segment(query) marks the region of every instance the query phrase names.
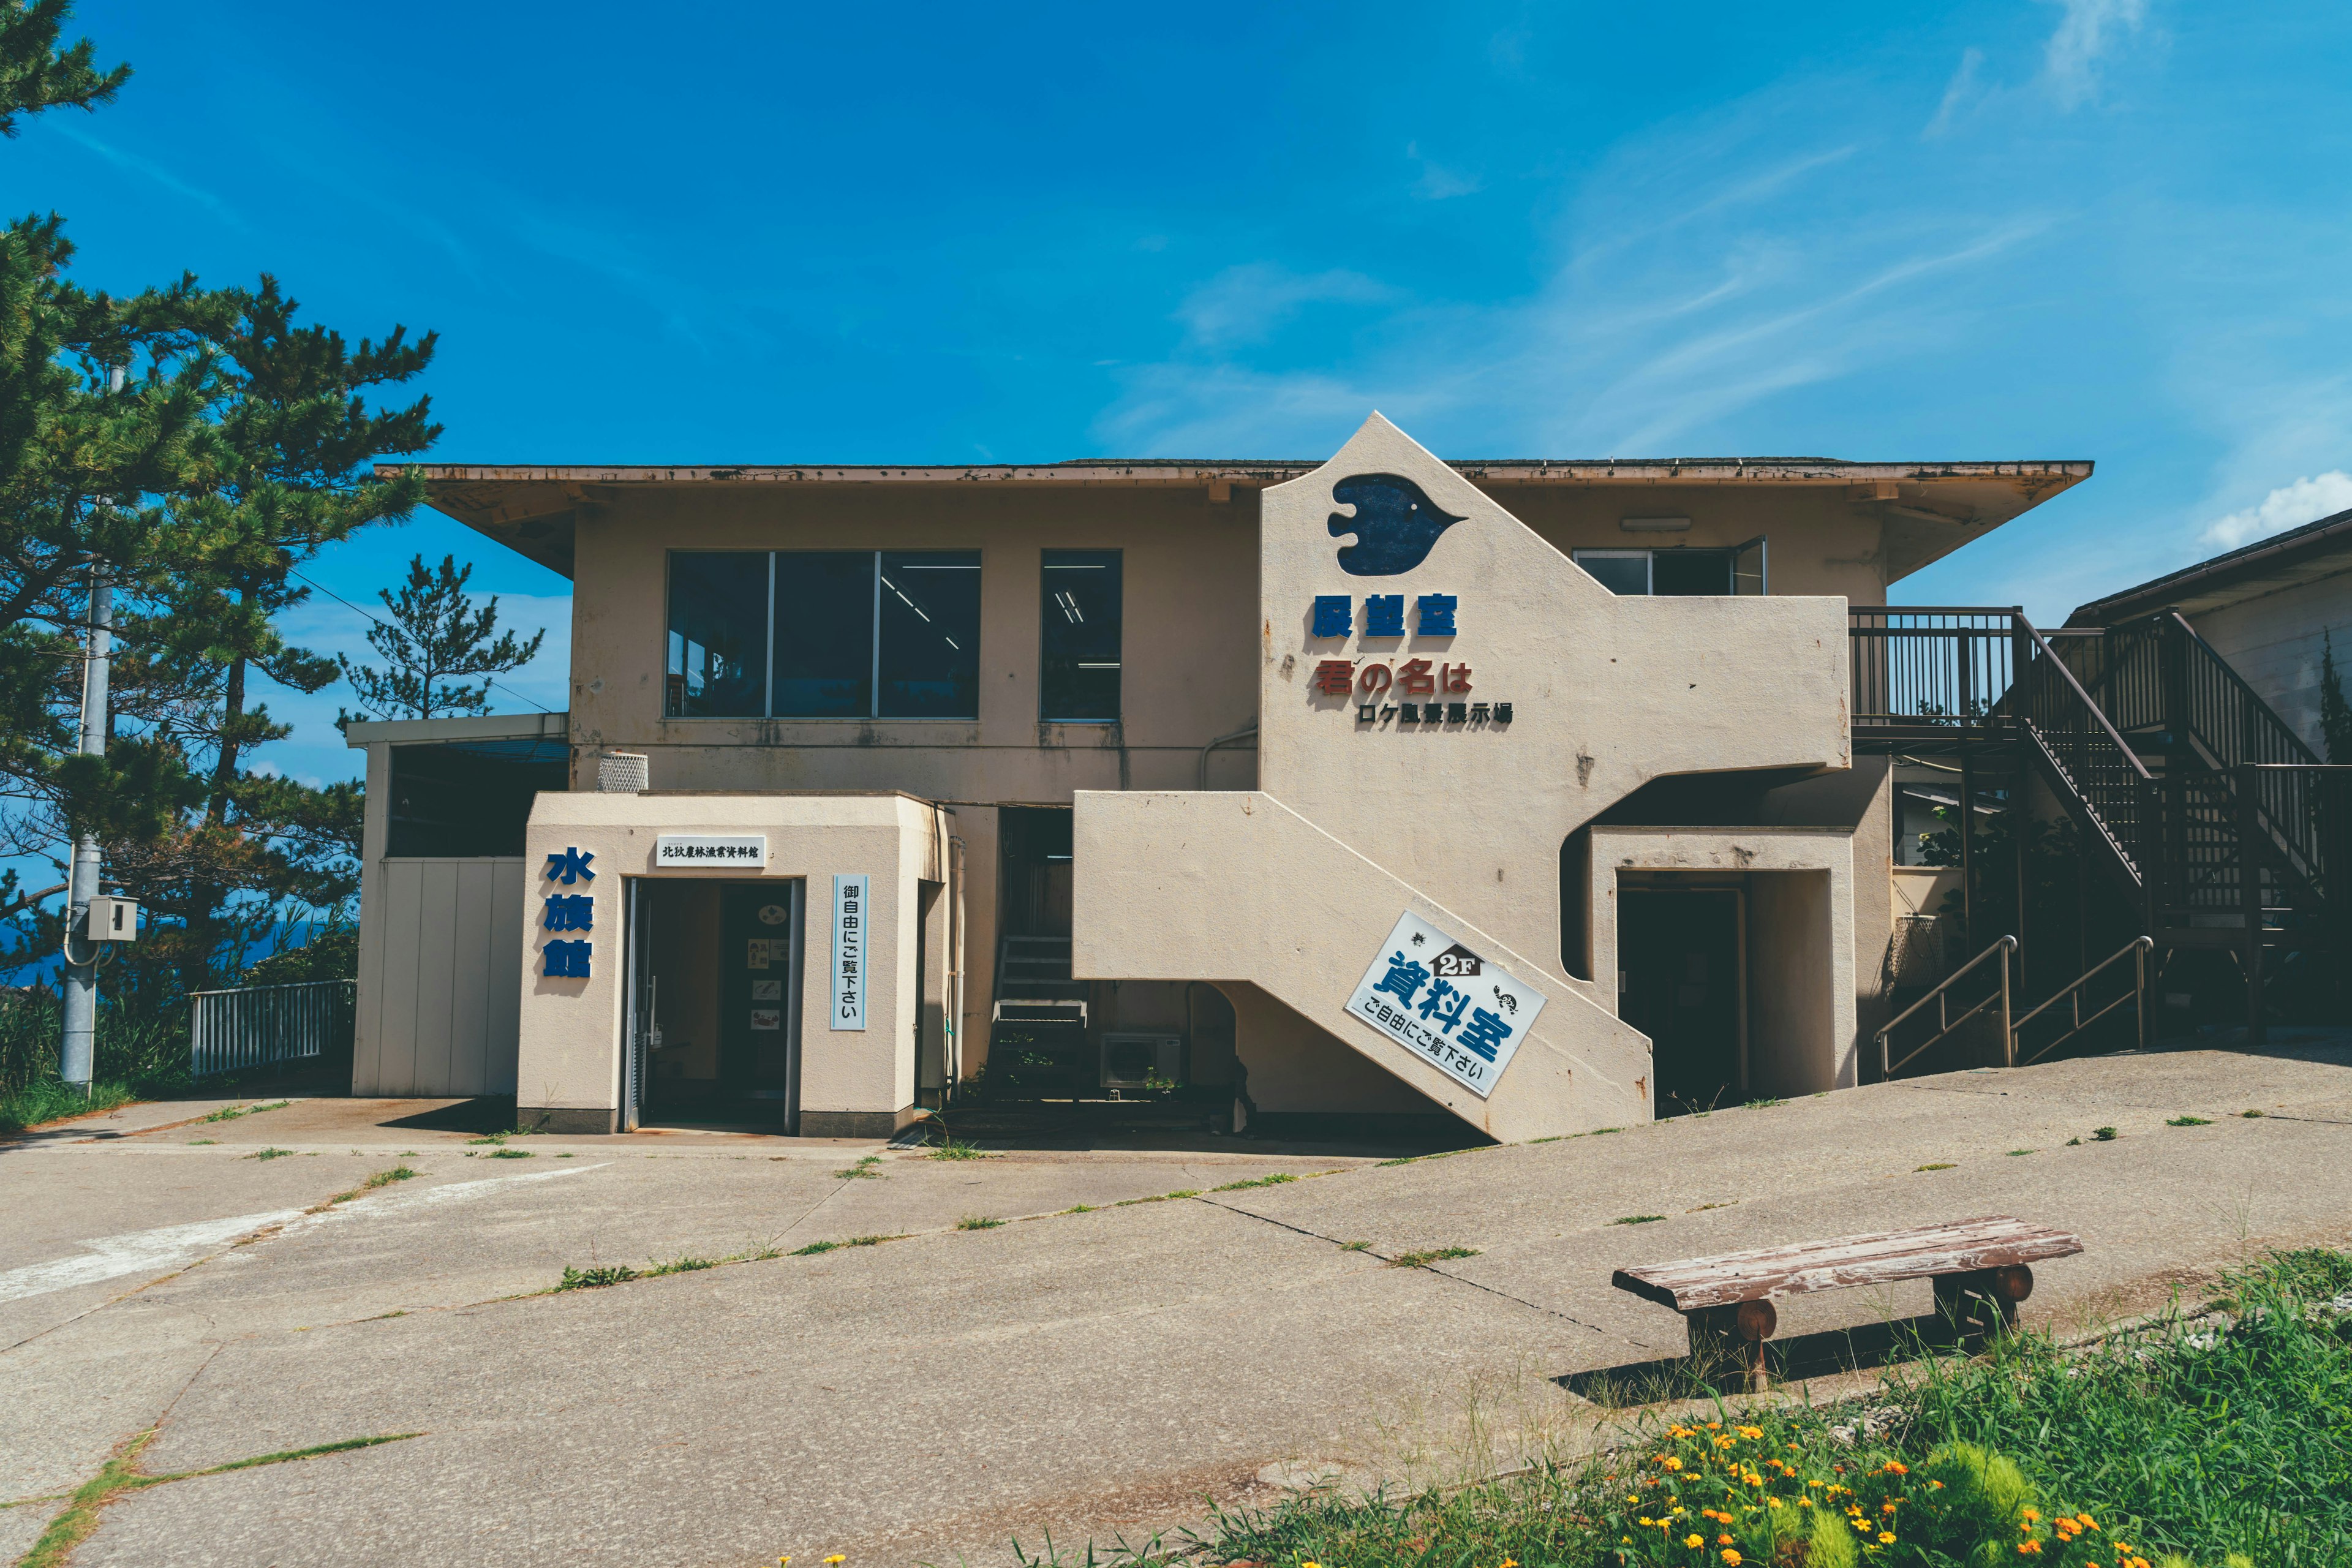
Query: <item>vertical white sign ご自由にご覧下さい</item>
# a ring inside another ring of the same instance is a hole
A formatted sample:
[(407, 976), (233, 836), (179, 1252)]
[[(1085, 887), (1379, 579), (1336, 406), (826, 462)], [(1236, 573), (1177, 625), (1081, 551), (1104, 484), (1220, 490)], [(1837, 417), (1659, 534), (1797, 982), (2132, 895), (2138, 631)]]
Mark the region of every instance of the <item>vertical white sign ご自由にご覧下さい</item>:
[(832, 961), (832, 1006), (829, 1028), (837, 1031), (864, 1031), (867, 979), (868, 878), (864, 874), (836, 874), (834, 879), (834, 933)]
[(1426, 1060), (1484, 1099), (1487, 1097), (1547, 1002), (1544, 995), (1410, 911), (1404, 913), (1356, 987), (1348, 1009), (1357, 1019)]

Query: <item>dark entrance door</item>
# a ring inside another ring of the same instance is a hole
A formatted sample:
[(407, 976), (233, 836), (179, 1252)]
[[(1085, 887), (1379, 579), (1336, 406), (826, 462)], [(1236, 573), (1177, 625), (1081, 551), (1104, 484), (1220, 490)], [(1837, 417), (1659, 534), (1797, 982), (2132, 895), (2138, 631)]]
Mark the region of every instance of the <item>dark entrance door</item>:
[(1663, 1118), (1738, 1102), (1743, 1090), (1740, 1054), (1740, 894), (1735, 889), (1622, 888), (1619, 896), (1620, 1016), (1653, 1040), (1656, 1113)]
[(721, 887), (719, 980), (719, 1080), (721, 1096), (737, 1103), (747, 1120), (788, 1121), (792, 1121), (793, 1057), (797, 1003), (796, 883), (730, 883)]

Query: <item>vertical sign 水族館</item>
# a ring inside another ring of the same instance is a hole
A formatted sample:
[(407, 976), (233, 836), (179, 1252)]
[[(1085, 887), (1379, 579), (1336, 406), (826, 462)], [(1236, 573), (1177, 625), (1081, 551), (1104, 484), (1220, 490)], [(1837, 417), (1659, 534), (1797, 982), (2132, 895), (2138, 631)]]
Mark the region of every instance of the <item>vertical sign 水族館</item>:
[(836, 874), (834, 879), (834, 907), (830, 1027), (836, 1031), (865, 1031), (867, 980), (868, 878), (864, 874)]
[(1418, 1055), (1484, 1099), (1488, 1096), (1545, 1005), (1547, 997), (1408, 910), (1403, 914), (1355, 989), (1348, 1008), (1360, 1021)]

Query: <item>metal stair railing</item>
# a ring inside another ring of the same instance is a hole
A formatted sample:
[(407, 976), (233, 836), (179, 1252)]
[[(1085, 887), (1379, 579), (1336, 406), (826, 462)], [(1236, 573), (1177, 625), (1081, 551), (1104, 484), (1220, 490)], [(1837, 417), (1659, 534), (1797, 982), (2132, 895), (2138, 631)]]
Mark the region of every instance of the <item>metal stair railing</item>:
[(2109, 717), (2042, 633), (2019, 616), (2021, 632), (2031, 651), (2027, 673), (2003, 701), (2015, 703), (2018, 714), (2047, 763), (2073, 794), (2134, 891), (2145, 893), (2150, 880), (2155, 806), (2154, 778)]
[[(2147, 960), (2155, 946), (2152, 937), (2141, 935), (2020, 1017), (2013, 1023), (2011, 1056), (2015, 1065), (2031, 1065), (2129, 1002), (2136, 1004), (2137, 1044), (2145, 1048), (2148, 1039)], [(2083, 994), (2091, 982), (2128, 955), (2136, 960), (2133, 989), (2097, 1008), (2087, 1018), (2083, 1016)], [(2018, 1056), (2015, 1044), (2028, 1025), (2063, 1000), (2070, 1003), (2071, 1026), (2029, 1056)]]
[[(2015, 1037), (2011, 1026), (2011, 958), (2019, 945), (2014, 936), (2003, 935), (1876, 1032), (1882, 1079), (1890, 1079), (1895, 1071), (1913, 1060), (1994, 1005), (1998, 1005), (2005, 1065), (2013, 1065)], [(1952, 986), (1990, 961), (1997, 963), (1999, 978), (1998, 989), (1954, 1018), (1949, 1016), (1948, 1001)], [(1890, 1037), (1895, 1029), (1933, 1002), (1937, 1005), (1937, 1032), (1896, 1062), (1890, 1062)]]

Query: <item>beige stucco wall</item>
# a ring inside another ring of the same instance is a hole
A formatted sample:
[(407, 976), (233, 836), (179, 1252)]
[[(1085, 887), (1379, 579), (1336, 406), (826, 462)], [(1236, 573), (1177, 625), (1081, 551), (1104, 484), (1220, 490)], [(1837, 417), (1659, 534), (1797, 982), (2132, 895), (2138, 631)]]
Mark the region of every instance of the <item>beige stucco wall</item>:
[[(806, 879), (808, 921), (802, 977), (800, 1106), (804, 1121), (814, 1112), (889, 1117), (914, 1104), (919, 883), (945, 881), (950, 815), (926, 803), (898, 795), (611, 795), (575, 793), (540, 795), (528, 829), (518, 1097), (520, 1113), (530, 1122), (534, 1111), (611, 1113), (617, 1109), (625, 985), (625, 881), (631, 877), (737, 881)], [(832, 877), (859, 871), (870, 877), (869, 974), (866, 1031), (835, 1031), (829, 1027)], [(541, 930), (543, 896), (552, 890), (596, 895), (593, 962), (588, 980), (547, 977), (541, 955), (546, 942), (572, 935)], [(765, 868), (676, 869), (654, 867), (656, 838), (663, 834), (766, 834), (769, 856)], [(544, 877), (548, 858), (570, 847), (594, 854), (595, 882), (562, 889)]]
[(2325, 758), (2325, 739), (2320, 725), (2320, 681), (2326, 637), (2333, 638), (2339, 671), (2352, 669), (2352, 573), (2311, 582), (2198, 615), (2193, 620), (2198, 632), (2319, 756)]
[(1692, 879), (1694, 885), (1735, 885), (1747, 889), (1749, 1080), (1755, 1092), (1786, 1094), (1853, 1086), (1862, 1047), (1857, 978), (1855, 834), (1845, 830), (1799, 827), (1669, 828), (1599, 826), (1592, 830), (1591, 925), (1596, 987), (1608, 1008), (1617, 1006), (1617, 902), (1619, 872), (1675, 872)]
[[(1840, 598), (1646, 599), (1612, 596), (1547, 542), (1377, 415), (1321, 469), (1265, 493), (1260, 542), (1260, 795), (1239, 797), (1239, 815), (1171, 795), (1080, 794), (1077, 805), (1080, 973), (1178, 975), (1251, 982), (1390, 1074), (1497, 1137), (1541, 1135), (1647, 1116), (1651, 1093), (1647, 1044), (1561, 968), (1559, 850), (1567, 836), (1654, 777), (1748, 768), (1843, 769), (1849, 763), (1845, 610)], [(1405, 908), (1469, 942), (1550, 999), (1522, 1048), (1485, 1101), (1344, 1011), (1358, 976)], [(1457, 521), (1416, 565), (1387, 575), (1354, 576), (1338, 560), (1334, 485), (1357, 474), (1402, 475)], [(1324, 660), (1396, 665), (1408, 657), (1471, 666), (1470, 700), (1513, 703), (1513, 722), (1412, 726), (1360, 721), (1357, 696), (1325, 693), (1316, 679)], [(1843, 951), (1833, 979), (1850, 1053), (1853, 994), (1851, 843), (1843, 837)], [(1402, 594), (1410, 616), (1403, 638), (1364, 636), (1362, 601), (1370, 594)], [(1457, 597), (1457, 631), (1433, 638), (1419, 631), (1410, 608), (1428, 592)], [(1346, 639), (1311, 635), (1316, 595), (1347, 595), (1358, 630)], [(1255, 1084), (1262, 1075), (1244, 1029), (1240, 1050)]]

